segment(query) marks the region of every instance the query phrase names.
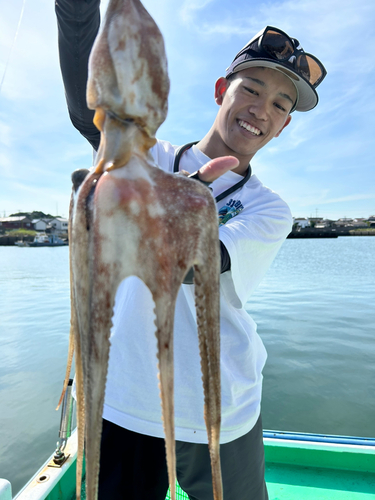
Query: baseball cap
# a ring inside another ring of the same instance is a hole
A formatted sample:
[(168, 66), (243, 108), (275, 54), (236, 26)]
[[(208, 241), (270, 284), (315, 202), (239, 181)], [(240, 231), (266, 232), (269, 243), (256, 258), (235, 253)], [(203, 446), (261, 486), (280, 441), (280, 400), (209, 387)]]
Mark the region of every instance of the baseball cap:
[(226, 78), (239, 71), (253, 67), (264, 67), (273, 69), (284, 73), (293, 83), (297, 91), (297, 99), (291, 111), (308, 111), (314, 108), (318, 102), (318, 95), (315, 88), (323, 81), (327, 73), (322, 63), (314, 56), (305, 52), (297, 39), (289, 37), (286, 33), (275, 27), (268, 26), (263, 29), (245, 45), (235, 57), (233, 61), (226, 71)]

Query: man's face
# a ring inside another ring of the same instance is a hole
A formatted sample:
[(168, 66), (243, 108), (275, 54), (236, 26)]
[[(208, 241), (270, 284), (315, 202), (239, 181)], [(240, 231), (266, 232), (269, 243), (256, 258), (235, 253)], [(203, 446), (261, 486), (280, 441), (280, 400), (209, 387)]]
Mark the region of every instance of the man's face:
[(278, 71), (269, 68), (253, 67), (236, 73), (231, 81), (221, 78), (216, 82), (215, 93), (215, 99), (220, 108), (215, 123), (215, 130), (216, 140), (221, 142), (221, 150), (240, 159), (248, 158), (248, 161), (264, 146), (273, 138), (279, 136), (284, 127), (288, 125), (291, 119), (289, 113), (297, 97), (296, 89), (290, 79)]

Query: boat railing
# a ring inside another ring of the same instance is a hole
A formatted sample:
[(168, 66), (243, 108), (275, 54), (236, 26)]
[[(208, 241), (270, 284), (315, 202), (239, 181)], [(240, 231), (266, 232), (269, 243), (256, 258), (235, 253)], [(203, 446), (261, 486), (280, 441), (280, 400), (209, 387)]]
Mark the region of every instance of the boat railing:
[(74, 402), (74, 398), (72, 397), (72, 393), (73, 379), (69, 379), (68, 385), (63, 399), (62, 406), (60, 422), (59, 434), (59, 438), (55, 452), (53, 460), (56, 465), (61, 465), (66, 461), (67, 457), (64, 452), (68, 439), (72, 433), (73, 414)]
[(375, 438), (360, 437), (352, 436), (344, 436), (336, 435), (295, 432), (285, 432), (281, 431), (263, 430), (263, 438), (303, 442), (322, 443), (345, 445), (366, 446), (375, 447)]

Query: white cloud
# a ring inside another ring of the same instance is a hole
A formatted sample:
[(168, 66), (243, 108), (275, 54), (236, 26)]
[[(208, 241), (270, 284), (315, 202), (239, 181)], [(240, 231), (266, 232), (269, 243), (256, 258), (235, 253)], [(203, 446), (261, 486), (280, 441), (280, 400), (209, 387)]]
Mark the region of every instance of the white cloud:
[(188, 24), (192, 23), (197, 16), (199, 18), (202, 14), (202, 10), (210, 4), (216, 1), (214, 0), (185, 0), (182, 5), (179, 12), (180, 17), (184, 23)]
[(349, 202), (361, 200), (375, 200), (375, 195), (371, 194), (361, 193), (356, 193), (358, 194), (353, 194), (341, 197), (328, 199), (318, 200), (319, 204), (327, 204), (336, 203)]

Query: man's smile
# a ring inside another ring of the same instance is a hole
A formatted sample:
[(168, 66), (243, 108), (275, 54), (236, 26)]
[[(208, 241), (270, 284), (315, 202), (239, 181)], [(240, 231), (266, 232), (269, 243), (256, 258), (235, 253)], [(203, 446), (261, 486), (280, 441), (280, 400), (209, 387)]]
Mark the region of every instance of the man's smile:
[(237, 120), (239, 126), (252, 133), (253, 135), (258, 136), (262, 134), (261, 130), (252, 125), (245, 121), (240, 119), (241, 120)]

